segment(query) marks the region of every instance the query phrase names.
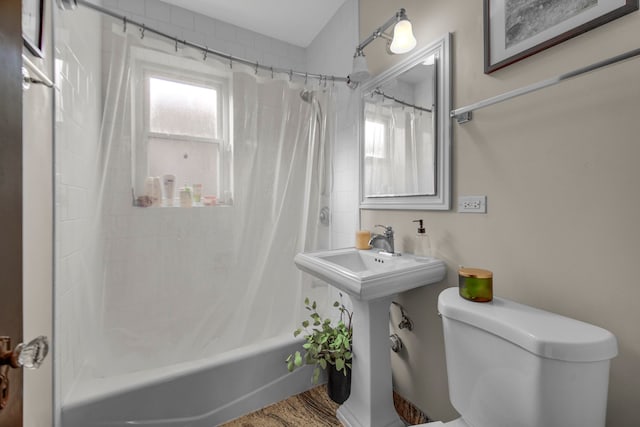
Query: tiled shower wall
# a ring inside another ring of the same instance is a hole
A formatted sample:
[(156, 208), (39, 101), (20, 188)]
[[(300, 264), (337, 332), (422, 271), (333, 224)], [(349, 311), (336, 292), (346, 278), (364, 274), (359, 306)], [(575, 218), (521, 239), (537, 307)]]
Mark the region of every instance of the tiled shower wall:
[[(102, 103), (100, 98), (102, 61), (100, 51), (100, 15), (80, 7), (74, 11), (59, 12), (56, 22), (59, 98), (56, 128), (56, 169), (57, 173), (56, 202), (56, 314), (58, 375), (57, 387), (58, 405), (62, 404), (87, 361), (87, 349), (96, 344), (91, 341), (98, 327), (100, 309), (97, 305), (101, 294), (102, 273), (99, 264), (90, 261), (100, 256), (99, 250), (91, 246), (100, 237), (94, 233), (93, 220), (95, 197), (93, 186)], [(348, 0), (341, 10), (308, 49), (295, 46), (219, 21), (153, 0), (103, 0), (103, 6), (160, 30), (236, 56), (280, 67), (319, 73), (346, 75), (349, 71), (352, 52), (336, 54), (335, 46), (349, 45), (348, 51), (357, 43), (357, 28), (351, 24), (357, 21), (357, 0)], [(347, 113), (352, 110), (353, 92), (340, 86), (338, 112), (338, 140), (335, 147), (334, 188), (333, 247), (351, 245), (356, 218), (355, 204), (357, 191), (354, 168), (356, 156), (355, 118)]]
[(211, 18), (156, 0), (103, 0), (104, 6), (130, 18), (173, 36), (188, 40), (234, 56), (278, 67), (289, 68), (302, 71), (306, 70), (306, 53), (304, 48), (296, 46)]
[(55, 79), (56, 83), (55, 132), (55, 305), (55, 352), (56, 374), (55, 407), (59, 407), (85, 362), (96, 322), (95, 310), (96, 296), (100, 275), (92, 261), (97, 240), (94, 230), (93, 214), (95, 202), (94, 182), (101, 111), (100, 89), (101, 81), (101, 32), (94, 30), (100, 27), (100, 18), (93, 12), (80, 8), (73, 12), (62, 12), (55, 8)]
[[(334, 143), (333, 183), (332, 192), (332, 248), (340, 248), (354, 245), (355, 231), (358, 225), (358, 206), (357, 113), (358, 91), (350, 89), (344, 84), (336, 84), (337, 94), (337, 133)], [(346, 77), (351, 71), (353, 53), (358, 42), (358, 0), (347, 0), (307, 49), (308, 67), (312, 72)]]

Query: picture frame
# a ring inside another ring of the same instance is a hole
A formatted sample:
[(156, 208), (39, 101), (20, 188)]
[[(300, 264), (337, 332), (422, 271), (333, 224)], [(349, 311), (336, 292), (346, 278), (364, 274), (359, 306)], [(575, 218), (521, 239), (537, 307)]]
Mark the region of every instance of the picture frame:
[(567, 0), (551, 2), (547, 0), (483, 0), (484, 28), (484, 73), (488, 74), (505, 67), (625, 15), (638, 9), (639, 0)]
[(22, 36), (25, 47), (34, 55), (40, 58), (44, 58), (43, 39), (43, 28), (44, 6), (44, 0), (22, 0)]

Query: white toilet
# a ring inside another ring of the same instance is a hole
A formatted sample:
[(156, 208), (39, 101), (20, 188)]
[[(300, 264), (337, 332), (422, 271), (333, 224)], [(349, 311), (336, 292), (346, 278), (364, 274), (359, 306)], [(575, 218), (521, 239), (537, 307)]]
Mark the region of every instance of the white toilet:
[(421, 425), (432, 427), (604, 427), (605, 421), (610, 360), (617, 355), (617, 343), (614, 335), (604, 329), (579, 321), (500, 298), (488, 303), (476, 303), (460, 298), (457, 288), (448, 288), (439, 295), (438, 309), (442, 316), (450, 399), (452, 404), (462, 417), (448, 423), (436, 422)]

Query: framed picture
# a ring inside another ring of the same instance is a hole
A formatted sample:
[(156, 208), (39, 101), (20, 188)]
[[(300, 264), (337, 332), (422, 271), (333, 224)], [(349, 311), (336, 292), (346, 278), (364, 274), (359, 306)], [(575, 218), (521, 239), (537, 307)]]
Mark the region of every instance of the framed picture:
[(485, 73), (490, 73), (620, 17), (638, 9), (638, 0), (484, 0), (484, 27)]
[(24, 44), (32, 54), (41, 58), (44, 57), (43, 50), (43, 24), (44, 0), (22, 0), (22, 32)]

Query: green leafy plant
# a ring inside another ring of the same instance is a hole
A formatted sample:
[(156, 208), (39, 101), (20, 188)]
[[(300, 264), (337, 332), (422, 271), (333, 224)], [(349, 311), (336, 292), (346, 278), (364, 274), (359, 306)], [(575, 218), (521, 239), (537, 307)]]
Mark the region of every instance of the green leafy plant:
[(311, 302), (305, 297), (304, 306), (309, 312), (310, 320), (303, 320), (301, 328), (294, 330), (294, 338), (304, 332), (305, 343), (303, 344), (304, 354), (298, 351), (288, 356), (286, 360), (287, 366), (290, 372), (304, 365), (315, 365), (312, 377), (313, 383), (317, 383), (320, 375), (320, 369), (326, 369), (328, 365), (332, 365), (346, 376), (347, 369), (351, 369), (352, 351), (352, 321), (353, 313), (346, 309), (343, 303), (337, 301), (332, 305), (340, 310), (340, 318), (337, 325), (333, 326), (330, 318), (322, 319), (317, 310), (317, 305), (315, 301)]

